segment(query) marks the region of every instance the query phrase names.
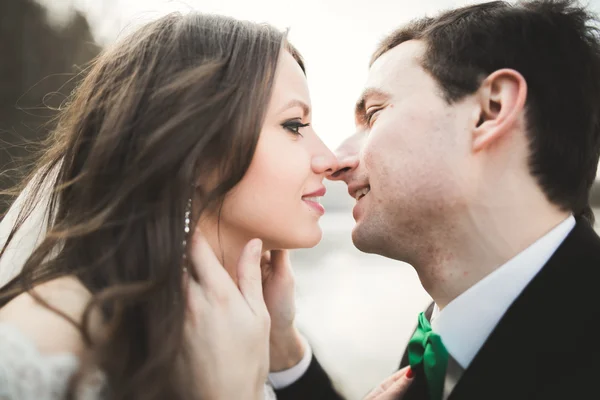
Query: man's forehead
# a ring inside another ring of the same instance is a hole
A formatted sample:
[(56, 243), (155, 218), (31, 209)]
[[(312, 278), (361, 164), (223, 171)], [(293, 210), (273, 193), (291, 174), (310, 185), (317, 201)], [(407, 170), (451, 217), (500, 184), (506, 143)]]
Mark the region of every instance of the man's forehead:
[(392, 83), (402, 79), (410, 77), (411, 72), (415, 72), (422, 68), (420, 62), (425, 51), (425, 44), (421, 41), (415, 40), (411, 40), (402, 43), (383, 54), (374, 62), (370, 68), (366, 86), (369, 87), (379, 87), (384, 89)]

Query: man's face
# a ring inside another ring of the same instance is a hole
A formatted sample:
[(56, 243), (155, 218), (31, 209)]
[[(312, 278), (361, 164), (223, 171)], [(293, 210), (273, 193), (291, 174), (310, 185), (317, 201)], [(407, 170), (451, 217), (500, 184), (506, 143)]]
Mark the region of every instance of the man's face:
[(420, 41), (407, 41), (384, 54), (372, 65), (363, 95), (357, 104), (356, 114), (357, 134), (345, 141), (337, 151), (340, 163), (339, 170), (332, 178), (347, 182), (350, 195), (358, 199), (352, 214), (357, 222), (352, 235), (354, 243), (358, 249), (410, 262), (412, 252), (425, 243), (418, 243), (430, 227), (443, 223), (448, 216), (463, 207), (470, 140), (469, 127), (473, 118), (473, 109), (466, 101), (448, 105), (435, 81), (419, 64), (426, 46)]

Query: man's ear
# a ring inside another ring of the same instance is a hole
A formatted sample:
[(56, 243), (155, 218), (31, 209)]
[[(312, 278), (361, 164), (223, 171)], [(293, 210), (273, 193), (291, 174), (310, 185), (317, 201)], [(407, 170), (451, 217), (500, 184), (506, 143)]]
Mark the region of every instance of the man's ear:
[(477, 93), (480, 105), (480, 114), (478, 123), (473, 131), (472, 146), (473, 153), (479, 151), (501, 140), (514, 126), (519, 120), (524, 110), (527, 94), (527, 85), (525, 80), (519, 72), (511, 69), (502, 69), (494, 72), (483, 81)]

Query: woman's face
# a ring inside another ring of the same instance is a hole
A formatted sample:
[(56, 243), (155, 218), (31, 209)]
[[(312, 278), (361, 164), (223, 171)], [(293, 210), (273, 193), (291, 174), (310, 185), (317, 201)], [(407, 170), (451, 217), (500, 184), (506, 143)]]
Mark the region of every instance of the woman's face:
[(320, 241), (322, 233), (317, 221), (325, 212), (318, 199), (325, 194), (324, 177), (336, 169), (336, 158), (318, 137), (311, 126), (311, 105), (306, 78), (301, 68), (291, 54), (286, 51), (280, 56), (272, 96), (253, 159), (245, 176), (226, 197), (223, 206), (220, 222), (223, 233), (241, 235), (241, 239), (261, 238), (265, 249), (282, 249), (312, 247)]

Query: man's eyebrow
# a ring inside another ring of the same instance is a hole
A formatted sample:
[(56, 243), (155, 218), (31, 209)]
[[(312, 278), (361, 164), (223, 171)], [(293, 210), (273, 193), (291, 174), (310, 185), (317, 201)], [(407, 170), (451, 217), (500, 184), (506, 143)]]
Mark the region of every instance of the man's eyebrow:
[(373, 87), (365, 89), (362, 93), (357, 102), (355, 108), (355, 117), (357, 122), (364, 123), (365, 114), (366, 112), (365, 107), (366, 103), (369, 98), (376, 97), (380, 99), (388, 99), (392, 97), (391, 94), (381, 89)]
[(281, 108), (278, 113), (280, 113), (284, 112), (284, 111), (297, 106), (303, 109), (303, 117), (309, 116), (311, 112), (310, 107), (304, 102), (298, 99), (296, 99), (289, 101), (285, 106), (281, 107)]

